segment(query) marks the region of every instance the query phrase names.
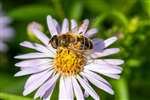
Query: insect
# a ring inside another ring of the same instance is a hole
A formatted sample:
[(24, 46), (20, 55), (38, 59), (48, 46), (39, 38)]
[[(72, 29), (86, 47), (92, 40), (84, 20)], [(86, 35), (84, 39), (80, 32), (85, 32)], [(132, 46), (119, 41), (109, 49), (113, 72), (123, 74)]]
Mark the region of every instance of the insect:
[(69, 33), (58, 35), (54, 35), (49, 42), (52, 46), (53, 48), (58, 49), (56, 48), (61, 47), (72, 48), (78, 50), (89, 50), (93, 49), (93, 45), (92, 41), (88, 38), (82, 35), (83, 34), (77, 34), (71, 33), (67, 32)]

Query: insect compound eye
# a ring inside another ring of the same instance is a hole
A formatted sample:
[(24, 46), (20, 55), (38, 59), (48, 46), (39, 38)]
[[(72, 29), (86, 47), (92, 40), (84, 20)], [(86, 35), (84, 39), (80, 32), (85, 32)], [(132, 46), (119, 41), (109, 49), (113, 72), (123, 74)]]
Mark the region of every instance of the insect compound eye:
[(91, 40), (90, 39), (89, 46), (90, 44), (89, 48), (92, 49), (93, 49), (93, 44)]
[(55, 34), (51, 39), (50, 42), (52, 46), (52, 47), (56, 49), (58, 46), (58, 38)]
[(90, 44), (88, 39), (86, 37), (85, 42), (85, 49), (89, 49), (90, 48)]

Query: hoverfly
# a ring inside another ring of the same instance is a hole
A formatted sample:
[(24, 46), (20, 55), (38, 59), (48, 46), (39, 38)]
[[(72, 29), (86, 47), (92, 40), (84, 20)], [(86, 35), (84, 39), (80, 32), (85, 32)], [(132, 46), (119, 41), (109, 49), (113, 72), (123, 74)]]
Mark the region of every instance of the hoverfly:
[(93, 49), (93, 45), (92, 41), (88, 38), (84, 36), (81, 34), (76, 34), (68, 32), (69, 33), (58, 35), (54, 35), (49, 42), (52, 46), (53, 48), (57, 49), (59, 47), (73, 48), (74, 49), (83, 51), (81, 50), (89, 50)]

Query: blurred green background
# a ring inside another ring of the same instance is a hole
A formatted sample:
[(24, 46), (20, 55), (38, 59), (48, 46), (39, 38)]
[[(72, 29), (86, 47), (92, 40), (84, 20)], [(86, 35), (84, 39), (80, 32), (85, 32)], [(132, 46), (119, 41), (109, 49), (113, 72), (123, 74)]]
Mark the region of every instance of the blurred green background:
[[(33, 38), (30, 38), (27, 33), (27, 26), (30, 22), (35, 21), (41, 23), (44, 27), (44, 32), (48, 34), (48, 29), (46, 23), (46, 17), (49, 13), (60, 22), (66, 17), (70, 19), (75, 18), (80, 24), (83, 19), (88, 18), (91, 23), (90, 27), (96, 27), (101, 31), (95, 36), (105, 39), (114, 35), (118, 36), (119, 40), (112, 46), (121, 48), (121, 53), (111, 56), (117, 58), (121, 58), (125, 60), (125, 64), (122, 66), (124, 70), (121, 76), (120, 80), (107, 79), (112, 83), (116, 95), (112, 96), (104, 92), (99, 89), (95, 89), (101, 97), (101, 100), (150, 100), (150, 0), (0, 0), (6, 15), (10, 16), (13, 20), (11, 26), (15, 29), (16, 33), (14, 39), (8, 43), (9, 49), (7, 53), (0, 54), (0, 100), (32, 100), (33, 94), (23, 98), (22, 93), (24, 84), (27, 77), (14, 77), (14, 74), (20, 70), (13, 65), (18, 61), (13, 58), (15, 55), (27, 52), (31, 51), (30, 50), (20, 47), (19, 43), (25, 40), (29, 40), (34, 41)], [(58, 86), (52, 97), (52, 100), (57, 100), (58, 90)], [(92, 100), (90, 97), (86, 100)]]

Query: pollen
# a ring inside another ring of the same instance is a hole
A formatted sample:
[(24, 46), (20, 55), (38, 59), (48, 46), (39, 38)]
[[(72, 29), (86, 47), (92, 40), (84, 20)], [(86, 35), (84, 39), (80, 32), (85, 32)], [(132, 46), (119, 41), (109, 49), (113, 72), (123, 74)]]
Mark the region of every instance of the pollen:
[(81, 53), (71, 49), (62, 47), (59, 47), (57, 50), (56, 56), (54, 60), (55, 68), (56, 71), (61, 74), (65, 76), (76, 75), (80, 73), (82, 70), (83, 72), (84, 65), (86, 64), (86, 60), (83, 54), (84, 53)]

